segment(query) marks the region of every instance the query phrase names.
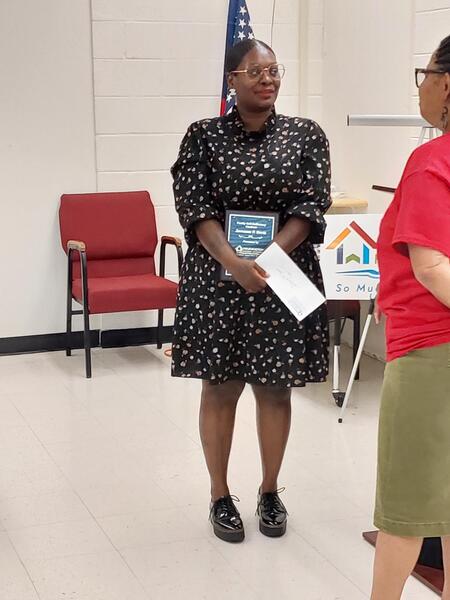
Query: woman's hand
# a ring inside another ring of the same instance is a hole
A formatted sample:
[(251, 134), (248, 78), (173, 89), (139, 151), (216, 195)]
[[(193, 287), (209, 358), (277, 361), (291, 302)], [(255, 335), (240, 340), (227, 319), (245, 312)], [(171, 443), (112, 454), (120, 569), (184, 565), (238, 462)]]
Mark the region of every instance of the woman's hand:
[(231, 264), (227, 268), (237, 282), (244, 288), (247, 293), (254, 293), (261, 292), (266, 287), (268, 274), (263, 269), (257, 265), (255, 261), (235, 257)]
[(210, 220), (200, 221), (196, 226), (196, 233), (200, 242), (212, 257), (224, 267), (245, 290), (248, 293), (256, 293), (262, 291), (266, 286), (267, 273), (254, 262), (246, 259), (239, 258), (227, 240), (222, 226), (217, 220), (211, 219)]
[(374, 318), (377, 325), (380, 324), (381, 320), (383, 314), (379, 306), (377, 298), (375, 301), (374, 313)]

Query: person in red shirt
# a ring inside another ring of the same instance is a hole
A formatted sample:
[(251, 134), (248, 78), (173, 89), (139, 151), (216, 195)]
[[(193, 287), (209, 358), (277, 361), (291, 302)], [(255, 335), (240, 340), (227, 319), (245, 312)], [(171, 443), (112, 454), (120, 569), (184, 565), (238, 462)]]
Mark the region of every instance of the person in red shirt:
[(380, 270), (380, 284), (375, 317), (378, 323), (382, 313), (386, 315), (387, 364), (383, 385), (379, 429), (377, 489), (374, 523), (379, 529), (375, 559), (373, 586), (371, 600), (400, 600), (406, 581), (417, 561), (424, 537), (442, 537), (444, 566), (446, 581), (442, 599), (450, 600), (450, 126), (450, 36), (442, 41), (426, 69), (416, 69), (416, 82), (419, 88), (421, 115), (434, 126), (442, 130), (443, 135), (419, 147), (409, 159), (394, 198), (382, 221), (378, 243), (378, 255)]

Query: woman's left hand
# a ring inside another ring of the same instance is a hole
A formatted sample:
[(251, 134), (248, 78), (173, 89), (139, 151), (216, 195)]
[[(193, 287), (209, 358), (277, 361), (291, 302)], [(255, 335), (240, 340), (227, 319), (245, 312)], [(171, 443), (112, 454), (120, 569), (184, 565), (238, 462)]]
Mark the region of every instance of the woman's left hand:
[(380, 324), (382, 317), (383, 314), (379, 306), (378, 301), (379, 300), (375, 300), (374, 317), (375, 321), (377, 325)]

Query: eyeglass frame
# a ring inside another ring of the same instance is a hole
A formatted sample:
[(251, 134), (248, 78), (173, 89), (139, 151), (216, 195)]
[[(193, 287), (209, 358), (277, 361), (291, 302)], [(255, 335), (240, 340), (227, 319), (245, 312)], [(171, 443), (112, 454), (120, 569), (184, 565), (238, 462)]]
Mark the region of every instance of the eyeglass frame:
[[(256, 80), (260, 79), (264, 72), (268, 71), (267, 72), (269, 76), (272, 80), (281, 80), (284, 76), (286, 72), (286, 66), (281, 63), (273, 63), (267, 67), (261, 68), (261, 72), (258, 77), (253, 78)], [(276, 65), (280, 67), (283, 67), (283, 75), (282, 75), (278, 77), (273, 77), (269, 72), (270, 68), (271, 68), (275, 65)], [(228, 73), (229, 75), (233, 74), (237, 74), (244, 73), (251, 79), (252, 79), (248, 74), (248, 72), (249, 68), (242, 70), (237, 70), (231, 71)], [(261, 66), (259, 65), (254, 65), (257, 66)]]
[(419, 87), (423, 84), (423, 80), (419, 85), (418, 79), (418, 75), (421, 74), (425, 75), (424, 82), (425, 80), (427, 75), (430, 74), (439, 74), (443, 75), (446, 74), (446, 71), (437, 70), (435, 69), (419, 68), (415, 68), (415, 81), (417, 88), (421, 88)]

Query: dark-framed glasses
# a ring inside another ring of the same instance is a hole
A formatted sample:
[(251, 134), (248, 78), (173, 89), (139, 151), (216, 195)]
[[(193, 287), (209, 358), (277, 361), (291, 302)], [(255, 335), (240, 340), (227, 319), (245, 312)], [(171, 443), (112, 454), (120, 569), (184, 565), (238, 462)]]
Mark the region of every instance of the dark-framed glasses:
[(234, 74), (245, 73), (250, 79), (255, 80), (259, 79), (265, 71), (273, 80), (278, 80), (282, 79), (285, 73), (285, 68), (283, 64), (275, 63), (267, 67), (263, 67), (260, 65), (250, 65), (247, 69), (231, 71), (230, 74)]
[(428, 74), (441, 74), (441, 75), (445, 74), (445, 71), (432, 69), (420, 68), (416, 68), (415, 71), (415, 81), (416, 85), (418, 88), (422, 85)]

